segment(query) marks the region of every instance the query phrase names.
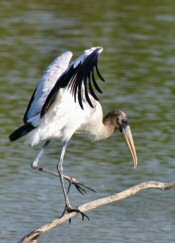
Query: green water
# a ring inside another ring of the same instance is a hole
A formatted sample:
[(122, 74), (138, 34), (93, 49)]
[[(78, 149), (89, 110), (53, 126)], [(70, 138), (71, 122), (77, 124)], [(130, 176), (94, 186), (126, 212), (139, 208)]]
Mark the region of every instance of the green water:
[[(71, 50), (77, 58), (84, 50), (94, 46), (103, 46), (104, 50), (99, 59), (99, 67), (106, 80), (106, 84), (101, 84), (104, 94), (99, 96), (104, 112), (117, 108), (126, 112), (131, 122), (131, 127), (135, 141), (139, 162), (138, 169), (133, 169), (132, 159), (121, 135), (117, 133), (110, 139), (96, 143), (92, 143), (82, 136), (74, 136), (69, 145), (66, 153), (64, 166), (66, 173), (75, 176), (88, 185), (94, 188), (98, 193), (89, 192), (83, 197), (72, 188), (70, 196), (73, 204), (78, 205), (98, 198), (116, 193), (141, 182), (151, 180), (166, 182), (174, 180), (175, 158), (175, 127), (174, 123), (175, 67), (175, 4), (173, 0), (165, 1), (161, 0), (157, 1), (84, 1), (19, 1), (1, 1), (1, 21), (0, 36), (1, 68), (0, 131), (1, 135), (0, 144), (1, 155), (0, 172), (0, 237), (2, 243), (16, 242), (26, 233), (50, 221), (61, 213), (64, 206), (61, 188), (57, 179), (33, 171), (30, 166), (41, 146), (34, 148), (25, 146), (22, 140), (12, 144), (8, 143), (8, 135), (15, 129), (22, 124), (22, 117), (30, 97), (44, 70), (56, 56), (67, 50)], [(71, 225), (66, 223), (43, 235), (38, 242), (60, 242), (133, 243), (147, 242), (152, 243), (175, 243), (175, 210), (174, 203), (175, 191), (161, 192), (150, 189), (118, 203), (97, 209), (88, 213), (90, 220), (82, 223), (80, 216), (73, 220)], [(62, 144), (58, 141), (51, 144), (42, 160), (42, 164), (55, 170)]]

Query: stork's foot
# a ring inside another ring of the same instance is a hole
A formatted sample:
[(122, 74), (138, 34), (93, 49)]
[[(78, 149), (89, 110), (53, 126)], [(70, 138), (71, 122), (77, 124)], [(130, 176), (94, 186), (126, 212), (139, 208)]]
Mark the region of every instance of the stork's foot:
[(69, 177), (64, 179), (67, 179), (69, 183), (68, 188), (68, 194), (70, 191), (71, 185), (74, 185), (77, 190), (83, 195), (86, 193), (86, 189), (87, 189), (93, 192), (97, 192), (95, 190), (91, 188), (86, 186), (82, 183), (81, 183), (74, 177)]
[[(86, 217), (89, 221), (89, 218), (85, 213), (81, 212), (78, 208), (74, 208), (70, 205), (66, 205), (64, 210), (61, 216), (62, 218), (66, 212), (69, 213), (75, 212), (81, 214), (82, 218), (82, 222)], [(71, 219), (69, 219), (69, 223), (71, 223)]]
[[(86, 189), (87, 189), (93, 192), (97, 192), (95, 190), (89, 187), (84, 185), (84, 184), (79, 182), (79, 180), (74, 177), (66, 176), (68, 175), (63, 175), (64, 179), (66, 179), (68, 182), (69, 183), (68, 188), (68, 194), (70, 191), (71, 185), (74, 185), (77, 190), (83, 195), (86, 193)], [(59, 177), (59, 176), (58, 172), (55, 172), (45, 168), (41, 167), (38, 166), (38, 163), (34, 163), (34, 161), (31, 165), (32, 169), (37, 170), (35, 171), (40, 171), (48, 174), (53, 175), (57, 177)]]

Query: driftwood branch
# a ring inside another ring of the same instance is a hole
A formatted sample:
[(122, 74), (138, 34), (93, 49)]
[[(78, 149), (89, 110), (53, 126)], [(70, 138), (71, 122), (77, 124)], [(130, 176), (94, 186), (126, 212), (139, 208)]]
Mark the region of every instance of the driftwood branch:
[[(82, 212), (86, 212), (101, 206), (116, 202), (124, 199), (128, 197), (132, 196), (141, 191), (147, 189), (153, 189), (166, 190), (175, 189), (175, 181), (174, 181), (170, 183), (165, 183), (154, 181), (147, 181), (149, 182), (144, 182), (134, 186), (119, 193), (103, 198), (84, 204), (78, 207), (78, 209)], [(78, 215), (79, 214), (75, 212), (71, 212), (73, 213), (65, 214), (63, 217), (54, 219), (52, 222), (48, 223), (33, 231), (24, 236), (18, 243), (37, 243), (37, 240), (41, 234), (49, 230)]]

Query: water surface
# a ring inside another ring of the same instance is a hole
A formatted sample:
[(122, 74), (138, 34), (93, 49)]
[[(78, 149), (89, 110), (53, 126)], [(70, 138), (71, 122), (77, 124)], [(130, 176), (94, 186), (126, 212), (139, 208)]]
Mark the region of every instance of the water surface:
[[(0, 40), (1, 60), (1, 99), (0, 130), (1, 134), (0, 197), (1, 204), (0, 213), (1, 217), (0, 234), (1, 242), (16, 242), (26, 233), (50, 221), (61, 213), (64, 206), (61, 188), (57, 179), (33, 171), (30, 166), (41, 146), (31, 148), (24, 145), (22, 140), (11, 145), (8, 141), (8, 135), (15, 129), (22, 124), (22, 117), (30, 97), (45, 68), (58, 55), (67, 50), (71, 50), (75, 57), (79, 56), (84, 50), (93, 46), (103, 46), (104, 50), (99, 59), (99, 67), (106, 80), (106, 84), (101, 84), (104, 94), (99, 96), (105, 113), (116, 108), (125, 111), (130, 119), (140, 164), (137, 169), (133, 169), (132, 159), (121, 135), (117, 132), (112, 138), (96, 143), (92, 143), (82, 136), (74, 136), (69, 145), (66, 153), (64, 169), (67, 174), (76, 176), (83, 182), (97, 190), (97, 194), (89, 192), (83, 197), (72, 188), (71, 195), (71, 201), (75, 206), (101, 197), (110, 195), (147, 180), (153, 180), (168, 182), (175, 179), (174, 174), (174, 148), (175, 140), (174, 111), (175, 47), (174, 43), (175, 35), (175, 4), (173, 0), (163, 1), (123, 1), (69, 1), (20, 1), (14, 0), (1, 2), (1, 36)], [(94, 210), (88, 213), (90, 220), (82, 223), (80, 216), (73, 220), (71, 225), (66, 223), (43, 235), (37, 242), (91, 242), (138, 243), (142, 242), (157, 243), (174, 242), (175, 236), (174, 228), (175, 224), (174, 191), (161, 192), (153, 190), (149, 190), (115, 204)], [(44, 165), (55, 170), (57, 161), (61, 150), (62, 144), (58, 141), (51, 144), (42, 160)]]

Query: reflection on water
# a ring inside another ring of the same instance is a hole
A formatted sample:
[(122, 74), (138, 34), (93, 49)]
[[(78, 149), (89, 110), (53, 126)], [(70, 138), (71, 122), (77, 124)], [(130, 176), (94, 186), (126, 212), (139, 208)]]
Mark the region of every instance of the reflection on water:
[[(104, 46), (104, 51), (100, 57), (99, 65), (107, 82), (101, 86), (105, 93), (100, 98), (105, 113), (115, 108), (125, 111), (129, 116), (139, 159), (139, 165), (138, 169), (133, 169), (132, 159), (121, 135), (117, 133), (110, 139), (96, 143), (92, 143), (82, 136), (74, 136), (69, 145), (65, 159), (65, 170), (67, 174), (75, 175), (83, 182), (97, 190), (98, 194), (88, 193), (84, 196), (79, 195), (73, 188), (71, 192), (71, 201), (76, 205), (104, 196), (115, 193), (135, 184), (148, 180), (169, 181), (174, 180), (174, 136), (175, 132), (173, 108), (175, 91), (174, 85), (175, 71), (174, 43), (175, 5), (173, 0), (165, 1), (141, 1), (136, 4), (126, 1), (108, 1), (94, 2), (79, 1), (69, 2), (45, 1), (41, 4), (37, 1), (22, 2), (16, 1), (11, 2), (5, 1), (1, 4), (1, 37), (0, 41), (1, 55), (1, 114), (0, 118), (1, 144), (0, 186), (1, 196), (1, 242), (14, 242), (29, 231), (47, 222), (61, 213), (63, 206), (63, 198), (61, 189), (56, 179), (31, 171), (30, 164), (41, 147), (31, 148), (23, 145), (22, 141), (11, 144), (7, 141), (7, 136), (22, 123), (22, 117), (29, 99), (45, 67), (58, 55), (66, 50), (72, 50), (76, 58), (83, 50), (93, 46)], [(81, 223), (80, 218), (74, 219), (71, 225), (65, 224), (41, 237), (40, 242), (57, 242), (58, 237), (60, 242), (116, 242), (120, 243), (135, 242), (174, 242), (175, 237), (174, 228), (175, 223), (174, 198), (174, 192), (159, 192), (153, 190), (143, 192), (130, 199), (89, 212), (90, 221)], [(43, 163), (54, 170), (61, 148), (61, 142), (54, 142), (49, 147), (43, 159)]]

